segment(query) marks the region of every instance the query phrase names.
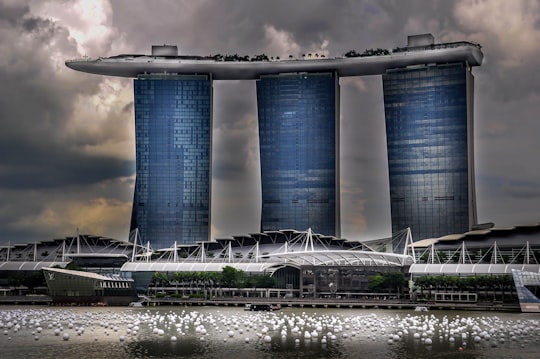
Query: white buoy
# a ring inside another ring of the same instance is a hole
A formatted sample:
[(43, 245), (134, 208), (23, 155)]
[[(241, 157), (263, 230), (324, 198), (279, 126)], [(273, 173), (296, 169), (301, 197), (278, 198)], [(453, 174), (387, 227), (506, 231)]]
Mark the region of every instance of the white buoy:
[(68, 341), (69, 339), (69, 335), (68, 333), (64, 333), (63, 335), (63, 339), (64, 341)]

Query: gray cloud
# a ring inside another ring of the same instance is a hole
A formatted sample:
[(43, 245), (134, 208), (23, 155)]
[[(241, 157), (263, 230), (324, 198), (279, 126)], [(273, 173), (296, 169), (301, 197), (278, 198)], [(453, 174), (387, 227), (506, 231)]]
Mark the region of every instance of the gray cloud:
[[(131, 80), (115, 80), (75, 72), (65, 68), (61, 60), (83, 55), (82, 50), (92, 56), (108, 56), (123, 52), (149, 53), (151, 44), (178, 44), (181, 52), (195, 54), (235, 53), (250, 55), (280, 49), (302, 53), (324, 50), (334, 57), (352, 49), (361, 50), (374, 47), (391, 48), (405, 45), (409, 34), (431, 32), (438, 41), (472, 40), (482, 44), (485, 55), (484, 65), (473, 70), (476, 79), (475, 128), (479, 220), (505, 225), (539, 221), (537, 199), (540, 168), (536, 165), (538, 152), (540, 75), (537, 70), (537, 59), (540, 54), (540, 9), (531, 1), (526, 13), (519, 13), (519, 2), (416, 1), (246, 1), (171, 1), (116, 0), (106, 5), (103, 14), (93, 14), (84, 21), (98, 23), (92, 30), (56, 12), (69, 10), (73, 3), (65, 2), (45, 14), (46, 2), (0, 2), (0, 38), (11, 40), (0, 42), (0, 194), (3, 200), (0, 206), (0, 242), (44, 239), (71, 233), (82, 217), (68, 214), (77, 211), (76, 203), (96, 217), (84, 223), (90, 232), (122, 238), (127, 235), (128, 212), (134, 169), (132, 90)], [(342, 80), (341, 114), (342, 232), (346, 238), (357, 239), (390, 235), (384, 113), (380, 76)], [(216, 82), (214, 107), (213, 224), (215, 232), (221, 236), (257, 231), (259, 224), (260, 201), (255, 90), (254, 82)], [(491, 18), (503, 12), (499, 26), (479, 15), (488, 11)], [(520, 29), (513, 38), (506, 21)], [(107, 217), (120, 219), (114, 223), (98, 217), (99, 210)], [(281, 37), (270, 39), (269, 28), (273, 29)], [(27, 227), (32, 221), (40, 224), (40, 230)], [(83, 44), (77, 36), (77, 30), (87, 37)], [(103, 35), (89, 36), (94, 31)]]
[(255, 84), (252, 80), (247, 82), (230, 84), (225, 82), (215, 82), (214, 87), (215, 94), (214, 99), (215, 106), (214, 111), (214, 129), (213, 174), (216, 179), (221, 179), (237, 180), (246, 177), (247, 172), (255, 166), (253, 159), (254, 151), (257, 151), (258, 138), (256, 118), (256, 111), (254, 104)]
[[(100, 194), (96, 191), (100, 184), (118, 178), (133, 176), (134, 166), (131, 160), (85, 151), (87, 147), (101, 143), (108, 135), (91, 134), (82, 129), (75, 134), (71, 129), (78, 96), (87, 96), (99, 93), (101, 78), (90, 76), (81, 76), (65, 68), (62, 59), (78, 57), (76, 43), (67, 29), (57, 22), (31, 13), (28, 5), (0, 3), (0, 38), (14, 40), (2, 43), (0, 54), (0, 129), (0, 189), (2, 200), (0, 212), (0, 227), (3, 233), (0, 241), (21, 241), (46, 239), (64, 233), (58, 233), (59, 227), (47, 222), (45, 216), (52, 211), (51, 203), (67, 202), (79, 199), (83, 204), (85, 194), (94, 198)], [(108, 193), (108, 198), (124, 199), (125, 192)], [(26, 224), (41, 217), (42, 221), (34, 227)], [(102, 195), (108, 191), (100, 189)], [(78, 224), (72, 223), (72, 230)]]

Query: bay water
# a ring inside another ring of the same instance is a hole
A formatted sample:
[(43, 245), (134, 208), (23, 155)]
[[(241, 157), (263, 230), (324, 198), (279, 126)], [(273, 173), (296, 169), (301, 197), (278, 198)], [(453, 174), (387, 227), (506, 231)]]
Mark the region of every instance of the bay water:
[(132, 308), (128, 307), (83, 307), (1, 306), (0, 311), (0, 358), (225, 358), (239, 359), (262, 358), (434, 358), (537, 358), (540, 351), (540, 314), (458, 311), (416, 312), (412, 310), (369, 309), (287, 308), (274, 312), (245, 312), (242, 307), (165, 306)]

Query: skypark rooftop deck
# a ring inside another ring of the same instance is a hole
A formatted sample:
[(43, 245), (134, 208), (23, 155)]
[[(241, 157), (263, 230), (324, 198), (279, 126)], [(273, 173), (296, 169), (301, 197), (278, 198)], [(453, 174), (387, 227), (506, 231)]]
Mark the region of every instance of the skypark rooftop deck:
[(421, 46), (410, 46), (396, 49), (388, 55), (381, 55), (350, 57), (294, 59), (251, 61), (222, 61), (216, 60), (211, 57), (170, 55), (166, 53), (155, 52), (151, 55), (120, 55), (107, 58), (67, 60), (65, 66), (78, 71), (103, 75), (135, 78), (140, 75), (149, 74), (210, 74), (213, 80), (252, 80), (264, 75), (273, 75), (282, 73), (323, 72), (336, 72), (339, 77), (353, 76), (374, 75), (384, 74), (387, 69), (400, 68), (417, 65), (453, 63), (458, 62), (466, 63), (470, 66), (478, 66), (482, 64), (483, 54), (479, 45), (468, 42), (456, 42), (445, 44), (433, 44)]

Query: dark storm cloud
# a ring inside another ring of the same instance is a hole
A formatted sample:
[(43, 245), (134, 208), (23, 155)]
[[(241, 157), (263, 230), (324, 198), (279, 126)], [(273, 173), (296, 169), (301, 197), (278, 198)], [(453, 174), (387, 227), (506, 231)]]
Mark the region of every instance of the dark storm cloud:
[[(370, 39), (373, 33), (367, 33), (362, 20), (367, 6), (362, 2), (336, 1), (241, 1), (169, 2), (150, 3), (145, 1), (124, 1), (113, 1), (114, 16), (120, 30), (128, 34), (138, 34), (132, 41), (139, 51), (149, 51), (149, 44), (166, 42), (178, 44), (181, 51), (187, 52), (194, 51), (199, 54), (216, 53), (235, 53), (251, 55), (264, 51), (265, 41), (265, 25), (271, 25), (280, 30), (286, 31), (294, 35), (294, 40), (306, 51), (320, 44), (323, 39), (332, 39), (330, 46), (334, 46), (338, 54), (349, 50), (351, 45), (380, 46), (379, 42), (369, 40), (362, 44), (362, 39)], [(282, 56), (287, 54), (268, 54), (275, 56)], [(160, 18), (157, 23), (151, 18)]]
[(53, 151), (49, 148), (44, 148), (45, 156), (40, 156), (37, 162), (35, 159), (23, 158), (19, 162), (0, 168), (0, 187), (7, 189), (31, 189), (64, 188), (70, 186), (85, 186), (112, 178), (127, 177), (134, 173), (133, 162), (119, 159), (103, 157), (93, 157)]
[[(97, 153), (89, 153), (87, 149), (98, 145), (115, 131), (107, 130), (108, 124), (95, 133), (89, 133), (83, 124), (75, 129), (72, 117), (89, 116), (75, 112), (78, 97), (99, 94), (102, 78), (78, 74), (65, 68), (63, 59), (79, 57), (75, 40), (70, 37), (69, 30), (60, 23), (30, 12), (30, 8), (24, 4), (0, 2), (0, 39), (11, 39), (0, 43), (0, 151), (0, 192), (1, 196), (0, 215), (1, 241), (21, 242), (51, 238), (63, 234), (58, 218), (70, 216), (58, 212), (72, 208), (63, 204), (78, 200), (82, 206), (108, 191), (99, 188), (100, 184), (108, 182), (111, 189), (116, 178), (132, 176), (134, 169), (132, 161)], [(114, 205), (114, 198), (126, 196), (125, 190), (107, 194), (108, 201)], [(109, 114), (111, 122), (115, 122), (115, 114)], [(68, 223), (68, 227), (75, 227), (78, 223)], [(130, 187), (124, 183), (125, 189)]]
[[(83, 25), (62, 22), (66, 15), (52, 16), (36, 13), (36, 7), (54, 12), (73, 8), (75, 14), (83, 8), (78, 2), (55, 3), (31, 1), (30, 5), (0, 1), (0, 39), (0, 60), (0, 197), (0, 228), (12, 238), (40, 238), (38, 232), (25, 226), (37, 217), (42, 225), (42, 238), (59, 233), (58, 216), (74, 209), (62, 203), (88, 203), (98, 197), (105, 197), (115, 209), (116, 200), (131, 197), (133, 164), (127, 155), (112, 155), (111, 148), (118, 152), (118, 143), (132, 145), (133, 115), (131, 81), (109, 80), (129, 90), (112, 104), (103, 105), (119, 94), (117, 89), (107, 89), (105, 77), (82, 74), (64, 68), (61, 59), (81, 56), (78, 51), (95, 57), (115, 55), (119, 52), (149, 53), (151, 44), (177, 44), (181, 53), (205, 55), (219, 53), (253, 55), (265, 52), (270, 56), (296, 55), (324, 50), (331, 56), (339, 56), (350, 49), (387, 48), (406, 45), (408, 34), (432, 33), (437, 41), (471, 40), (482, 43), (485, 58), (483, 66), (473, 69), (476, 81), (475, 106), (475, 146), (479, 219), (505, 225), (538, 217), (537, 192), (540, 175), (536, 157), (538, 153), (540, 74), (537, 70), (540, 14), (536, 2), (514, 1), (508, 2), (424, 0), (398, 1), (326, 1), (322, 0), (290, 1), (283, 0), (179, 1), (114, 0), (91, 16), (102, 17), (92, 29), (99, 34), (76, 42), (72, 36), (79, 31), (91, 31)], [(351, 239), (387, 236), (390, 232), (384, 114), (381, 79), (376, 77), (341, 80), (341, 140), (342, 234)], [(260, 204), (255, 82), (214, 82), (213, 205), (212, 225), (220, 236), (258, 231)], [(112, 223), (109, 232), (115, 233), (117, 225)]]
[(100, 78), (89, 77), (82, 87), (77, 74), (67, 72), (62, 63), (60, 70), (50, 61), (51, 51), (50, 47), (61, 56), (76, 57), (75, 43), (68, 36), (68, 31), (50, 20), (29, 16), (26, 6), (12, 12), (20, 17), (13, 20), (10, 28), (2, 27), (1, 31), (4, 38), (19, 36), (24, 40), (24, 44), (14, 41), (8, 49), (0, 56), (9, 65), (0, 67), (0, 76), (2, 83), (0, 90), (0, 117), (2, 131), (0, 133), (0, 152), (4, 154), (0, 160), (0, 188), (23, 188), (60, 187), (76, 184), (85, 185), (112, 177), (127, 176), (133, 172), (129, 162), (103, 156), (89, 155), (84, 153), (80, 147), (100, 140), (81, 133), (76, 136), (67, 135), (66, 130), (77, 94), (97, 92)]
[(12, 26), (16, 24), (16, 22), (23, 18), (24, 15), (28, 14), (30, 8), (26, 5), (22, 5), (14, 3), (8, 3), (0, 2), (0, 21), (6, 21)]
[[(115, 23), (125, 34), (138, 33), (132, 44), (147, 53), (151, 43), (162, 42), (178, 43), (183, 53), (226, 53), (253, 54), (262, 52), (268, 44), (266, 27), (271, 26), (290, 35), (290, 40), (299, 46), (300, 54), (320, 47), (323, 41), (328, 41), (327, 49), (332, 57), (351, 49), (361, 50), (373, 47), (392, 48), (406, 45), (408, 35), (420, 33), (432, 33), (438, 41), (472, 40), (481, 42), (486, 58), (483, 67), (473, 69), (476, 78), (477, 172), (504, 177), (509, 184), (518, 171), (512, 150), (517, 148), (519, 157), (528, 158), (526, 147), (533, 139), (524, 132), (521, 149), (511, 142), (516, 140), (508, 135), (512, 130), (511, 117), (534, 134), (535, 125), (531, 121), (537, 117), (538, 109), (534, 103), (524, 104), (522, 109), (501, 106), (538, 93), (540, 82), (535, 56), (521, 58), (521, 67), (507, 67), (510, 51), (515, 56), (519, 55), (520, 48), (509, 50), (500, 44), (502, 30), (481, 23), (481, 16), (472, 21), (456, 10), (458, 2), (440, 1), (422, 1), (231, 1), (181, 2), (151, 4), (117, 1), (113, 3)], [(344, 234), (349, 235), (346, 221), (353, 222), (346, 212), (361, 202), (366, 207), (361, 215), (367, 218), (367, 226), (382, 228), (385, 233), (389, 233), (389, 224), (379, 219), (388, 217), (388, 192), (384, 127), (384, 112), (380, 77), (363, 79), (365, 88), (360, 90), (349, 80), (342, 81), (341, 166), (343, 187), (355, 188), (353, 196), (344, 193)], [(218, 95), (215, 110), (217, 131), (214, 152), (214, 175), (233, 186), (232, 179), (251, 168), (246, 158), (249, 146), (245, 136), (257, 136), (256, 128), (245, 123), (246, 116), (256, 115), (256, 109), (247, 103), (255, 100), (253, 91), (243, 89)], [(497, 193), (508, 193), (502, 185), (491, 187), (490, 196), (497, 197)], [(149, 5), (154, 17), (166, 20), (157, 22), (148, 20)], [(464, 3), (464, 11), (473, 11), (472, 4)], [(165, 16), (166, 12), (176, 13), (174, 20)], [(239, 125), (247, 126), (244, 131), (237, 131)], [(520, 15), (508, 13), (507, 18)], [(231, 89), (237, 85), (226, 85)]]

